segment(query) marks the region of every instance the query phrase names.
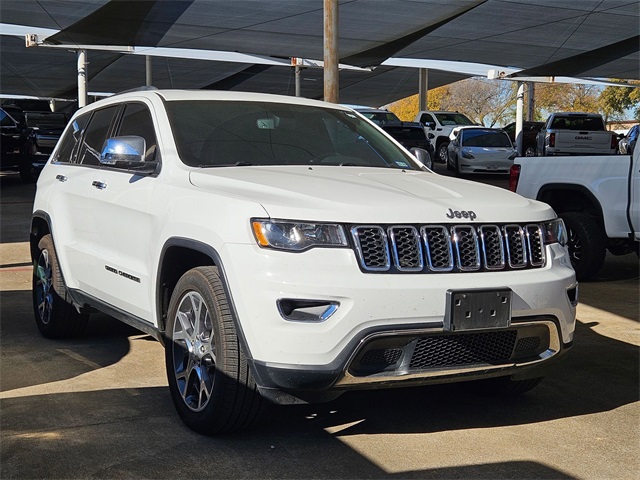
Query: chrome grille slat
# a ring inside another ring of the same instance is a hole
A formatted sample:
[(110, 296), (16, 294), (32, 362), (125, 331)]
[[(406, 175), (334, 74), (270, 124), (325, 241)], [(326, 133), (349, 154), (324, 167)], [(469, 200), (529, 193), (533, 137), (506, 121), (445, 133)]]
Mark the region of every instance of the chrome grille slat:
[(500, 229), (497, 225), (482, 225), (479, 229), (482, 247), (483, 259), (485, 268), (489, 270), (500, 270), (505, 268), (505, 259), (504, 246)]
[(401, 271), (421, 271), (424, 267), (423, 256), (418, 232), (416, 228), (412, 226), (393, 226), (388, 229), (388, 234), (391, 241), (393, 255), (396, 268)]
[(480, 269), (480, 259), (478, 238), (474, 227), (468, 226), (455, 226), (451, 229), (455, 250), (456, 262), (459, 270), (467, 272), (470, 271), (476, 271)]
[(454, 263), (452, 245), (450, 234), (447, 228), (443, 226), (426, 226), (421, 228), (421, 235), (425, 247), (428, 266), (430, 271), (439, 272), (447, 272), (453, 270)]
[(512, 268), (523, 268), (527, 266), (527, 249), (525, 243), (525, 238), (524, 229), (518, 225), (506, 225), (503, 229), (504, 231), (507, 254), (509, 265)]
[(460, 225), (357, 225), (350, 229), (356, 252), (362, 270), (366, 272), (424, 273), (496, 271), (529, 268), (539, 268), (545, 265), (546, 259), (542, 228), (539, 224), (477, 225), (462, 224)]

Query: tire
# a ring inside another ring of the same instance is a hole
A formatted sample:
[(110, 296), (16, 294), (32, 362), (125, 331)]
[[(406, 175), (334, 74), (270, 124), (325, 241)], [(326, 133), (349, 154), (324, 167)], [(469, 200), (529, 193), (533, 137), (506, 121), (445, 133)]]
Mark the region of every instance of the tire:
[(169, 306), (166, 329), (165, 357), (169, 388), (174, 405), (184, 423), (193, 430), (205, 434), (227, 433), (247, 428), (253, 425), (261, 416), (265, 403), (260, 395), (239, 342), (229, 303), (216, 267), (196, 267), (183, 275), (174, 289)]
[(455, 170), (455, 166), (453, 164), (452, 159), (448, 156), (447, 158), (446, 167), (448, 171), (453, 171)]
[(476, 394), (487, 396), (516, 396), (521, 395), (529, 391), (538, 385), (542, 381), (544, 377), (539, 377), (522, 380), (513, 380), (509, 377), (499, 377), (467, 382), (464, 383), (464, 387)]
[(455, 167), (456, 173), (459, 177), (463, 176), (463, 172), (461, 170), (459, 157), (456, 154), (456, 158)]
[(598, 273), (604, 262), (606, 251), (606, 237), (602, 228), (593, 218), (582, 212), (565, 212), (560, 215), (565, 223), (567, 229), (568, 239), (568, 246), (571, 263), (576, 273), (576, 277), (578, 281), (583, 281), (591, 279)]
[(85, 329), (89, 316), (78, 312), (67, 295), (66, 287), (60, 270), (51, 235), (45, 235), (38, 244), (39, 253), (38, 258), (34, 266), (32, 281), (32, 298), (35, 318), (38, 329), (45, 338), (67, 338), (79, 336)]
[(526, 148), (524, 154), (525, 157), (535, 157), (536, 155), (536, 150), (534, 146), (530, 146)]
[(20, 178), (23, 183), (34, 183), (38, 179), (38, 174), (32, 164), (34, 158), (37, 153), (37, 149), (33, 141), (28, 141), (24, 148), (24, 149), (21, 153), (20, 165), (19, 170)]
[(437, 153), (436, 157), (438, 158), (440, 163), (447, 163), (448, 153), (448, 148), (449, 142), (443, 142), (438, 145), (436, 154)]

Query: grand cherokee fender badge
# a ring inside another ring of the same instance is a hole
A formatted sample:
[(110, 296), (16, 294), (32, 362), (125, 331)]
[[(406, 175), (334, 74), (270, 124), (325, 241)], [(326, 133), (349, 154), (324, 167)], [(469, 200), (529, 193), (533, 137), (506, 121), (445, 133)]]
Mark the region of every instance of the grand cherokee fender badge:
[(448, 213), (446, 213), (446, 216), (451, 219), (456, 218), (460, 219), (461, 218), (469, 219), (473, 221), (477, 218), (477, 216), (475, 212), (470, 210), (468, 211), (459, 211), (455, 210), (455, 211), (450, 208)]
[(125, 272), (112, 267), (107, 265), (105, 265), (105, 269), (108, 271), (128, 279), (138, 283), (140, 283), (140, 278)]

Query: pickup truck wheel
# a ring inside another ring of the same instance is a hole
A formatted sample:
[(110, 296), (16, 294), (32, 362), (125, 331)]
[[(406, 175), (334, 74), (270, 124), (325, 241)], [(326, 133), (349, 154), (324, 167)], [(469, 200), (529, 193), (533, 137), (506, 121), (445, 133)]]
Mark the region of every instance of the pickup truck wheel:
[(536, 151), (535, 147), (531, 146), (527, 147), (524, 153), (524, 156), (527, 157), (535, 157), (536, 155)]
[(569, 253), (571, 260), (571, 264), (576, 272), (576, 280), (581, 281), (588, 280), (597, 274), (602, 266), (606, 252), (606, 244), (607, 240), (602, 229), (595, 220), (585, 213), (577, 212), (564, 212), (561, 216), (567, 228)]
[(38, 244), (39, 253), (37, 261), (34, 265), (32, 281), (32, 299), (35, 318), (37, 326), (43, 336), (49, 338), (65, 338), (79, 336), (86, 326), (89, 314), (80, 314), (66, 296), (66, 287), (58, 263), (51, 235), (45, 235)]
[(227, 297), (216, 267), (199, 267), (190, 270), (181, 277), (173, 292), (169, 306), (166, 329), (165, 356), (169, 387), (174, 405), (185, 424), (195, 431), (206, 434), (225, 433), (249, 427), (258, 419), (263, 403), (238, 340)]
[(474, 393), (481, 395), (492, 396), (514, 396), (523, 394), (534, 388), (542, 381), (544, 377), (539, 377), (522, 380), (514, 380), (509, 377), (500, 377), (473, 381), (464, 383), (464, 386)]
[(437, 158), (439, 159), (440, 163), (447, 163), (448, 155), (448, 147), (449, 143), (447, 142), (441, 142), (437, 148)]

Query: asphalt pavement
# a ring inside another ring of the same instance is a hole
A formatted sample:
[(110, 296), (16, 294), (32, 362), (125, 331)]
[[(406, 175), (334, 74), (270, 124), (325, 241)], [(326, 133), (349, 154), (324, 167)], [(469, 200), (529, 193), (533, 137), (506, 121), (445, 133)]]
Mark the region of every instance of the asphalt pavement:
[[(581, 284), (574, 349), (536, 389), (519, 398), (478, 397), (455, 385), (347, 393), (332, 403), (274, 408), (268, 418), (254, 430), (220, 437), (205, 437), (186, 429), (175, 412), (168, 391), (161, 345), (149, 337), (104, 315), (93, 315), (85, 335), (80, 339), (53, 341), (41, 337), (34, 322), (31, 301), (31, 269), (27, 239), (35, 186), (21, 184), (16, 175), (0, 175), (0, 478), (76, 479), (80, 478), (271, 479), (635, 479), (640, 478), (639, 268), (636, 254), (608, 258), (598, 280)], [(471, 179), (505, 187), (504, 177), (475, 177)], [(444, 165), (436, 165), (436, 170), (445, 174)]]

